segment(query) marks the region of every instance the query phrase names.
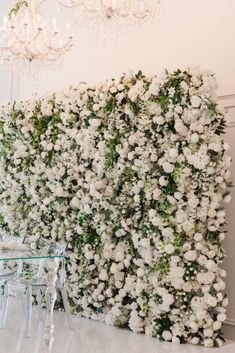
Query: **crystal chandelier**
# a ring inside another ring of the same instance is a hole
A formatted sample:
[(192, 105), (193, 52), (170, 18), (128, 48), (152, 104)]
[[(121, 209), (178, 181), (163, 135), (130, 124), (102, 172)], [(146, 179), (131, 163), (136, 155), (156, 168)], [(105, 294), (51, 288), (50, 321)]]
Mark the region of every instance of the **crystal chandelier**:
[(10, 14), (5, 15), (2, 27), (0, 27), (0, 57), (2, 61), (13, 63), (20, 61), (24, 63), (25, 61), (43, 64), (46, 64), (54, 62), (63, 56), (66, 52), (70, 50), (73, 44), (73, 36), (70, 32), (69, 25), (65, 31), (59, 31), (55, 18), (52, 20), (51, 24), (43, 17), (40, 8), (41, 4), (46, 0), (36, 1), (38, 0), (22, 0), (16, 4), (15, 8), (11, 10)]
[(80, 25), (96, 31), (102, 30), (112, 31), (114, 28), (117, 32), (124, 31), (146, 21), (147, 20), (154, 17), (160, 4), (160, 0), (58, 0), (65, 7), (76, 8), (76, 22)]

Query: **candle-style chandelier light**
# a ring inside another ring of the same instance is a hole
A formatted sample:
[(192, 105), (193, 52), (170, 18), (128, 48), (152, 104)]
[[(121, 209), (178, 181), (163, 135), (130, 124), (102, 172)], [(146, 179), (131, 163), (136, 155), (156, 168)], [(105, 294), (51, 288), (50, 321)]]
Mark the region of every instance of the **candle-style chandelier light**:
[(117, 32), (122, 32), (142, 23), (149, 19), (154, 17), (160, 4), (160, 0), (59, 0), (60, 4), (66, 7), (75, 8), (76, 18), (78, 25), (80, 25), (96, 32), (106, 30), (106, 32), (112, 31), (113, 29)]
[(70, 50), (73, 44), (73, 36), (70, 32), (69, 25), (64, 31), (60, 31), (57, 26), (56, 19), (52, 19), (50, 22), (42, 15), (41, 6), (45, 0), (20, 0), (11, 11), (10, 13), (5, 15), (2, 27), (0, 27), (0, 59), (5, 62), (15, 63), (24, 62), (33, 62), (43, 64), (54, 62), (63, 56), (66, 52)]

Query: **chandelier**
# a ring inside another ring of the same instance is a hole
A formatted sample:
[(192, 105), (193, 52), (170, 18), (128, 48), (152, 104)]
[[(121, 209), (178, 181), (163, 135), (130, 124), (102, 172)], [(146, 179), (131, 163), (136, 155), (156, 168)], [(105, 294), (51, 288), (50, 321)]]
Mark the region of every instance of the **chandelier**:
[(42, 64), (47, 64), (56, 61), (63, 56), (66, 52), (70, 50), (73, 44), (73, 36), (70, 32), (69, 25), (65, 31), (60, 31), (57, 26), (56, 20), (54, 19), (49, 23), (43, 16), (40, 9), (41, 4), (46, 0), (36, 1), (38, 0), (20, 0), (9, 14), (4, 16), (3, 24), (0, 28), (0, 57), (3, 62), (8, 62), (12, 63), (21, 61), (22, 62), (34, 62)]
[(160, 4), (160, 0), (58, 0), (65, 7), (76, 8), (76, 22), (83, 27), (97, 31), (106, 29), (108, 31), (115, 29), (117, 32), (126, 30), (142, 23), (149, 19), (154, 17)]

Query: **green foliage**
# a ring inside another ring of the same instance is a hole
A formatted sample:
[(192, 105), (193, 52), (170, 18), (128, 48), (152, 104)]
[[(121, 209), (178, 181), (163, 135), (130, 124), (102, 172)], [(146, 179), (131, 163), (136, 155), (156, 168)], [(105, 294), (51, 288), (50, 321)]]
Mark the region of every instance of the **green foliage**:
[(21, 0), (17, 2), (14, 7), (10, 10), (9, 14), (9, 18), (13, 18), (19, 11), (23, 6), (29, 7), (28, 6), (28, 0)]
[(106, 154), (106, 165), (108, 169), (111, 169), (117, 161), (118, 157), (118, 154), (116, 150), (116, 147), (119, 142), (118, 138), (113, 138), (115, 139), (111, 139), (108, 144), (108, 150)]

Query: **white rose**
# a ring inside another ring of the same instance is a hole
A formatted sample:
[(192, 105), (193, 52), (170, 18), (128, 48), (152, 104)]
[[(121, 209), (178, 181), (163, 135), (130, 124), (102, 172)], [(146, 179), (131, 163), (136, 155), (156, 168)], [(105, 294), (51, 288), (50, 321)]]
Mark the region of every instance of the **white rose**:
[(89, 122), (92, 127), (99, 127), (101, 124), (101, 120), (99, 119), (91, 119)]
[(155, 217), (157, 212), (156, 211), (155, 209), (150, 209), (148, 213), (150, 218), (151, 218)]
[(172, 339), (172, 343), (179, 344), (180, 344), (180, 340), (177, 336), (173, 336)]
[(213, 307), (215, 307), (217, 304), (217, 299), (208, 293), (206, 294), (205, 295), (205, 302), (208, 306)]
[(200, 241), (202, 240), (202, 234), (200, 233), (196, 233), (194, 236), (195, 241), (199, 242)]
[(155, 200), (159, 200), (157, 199), (159, 198), (161, 194), (161, 190), (157, 188), (157, 190), (156, 188), (153, 192), (153, 197)]
[(153, 121), (154, 123), (159, 125), (163, 125), (165, 121), (163, 117), (164, 116), (155, 116), (154, 118), (153, 116)]
[(195, 322), (190, 322), (190, 326), (193, 332), (197, 332), (199, 328), (198, 324)]
[(205, 337), (213, 337), (213, 333), (214, 333), (212, 329), (204, 329), (203, 332)]
[(206, 339), (205, 338), (204, 342), (203, 342), (205, 347), (213, 347), (214, 345), (214, 343), (212, 339), (210, 338)]
[(225, 233), (220, 233), (219, 236), (220, 241), (223, 241), (225, 238)]
[(162, 186), (166, 186), (168, 183), (167, 179), (163, 176), (162, 175), (159, 179), (159, 184)]
[(226, 315), (222, 313), (217, 315), (217, 320), (220, 322), (224, 322), (226, 319)]
[(185, 259), (189, 261), (195, 261), (197, 256), (197, 252), (193, 250), (191, 250), (187, 251), (184, 255)]
[(223, 202), (229, 204), (231, 201), (231, 195), (229, 194), (230, 195), (226, 195), (223, 200)]
[(85, 206), (84, 204), (84, 212), (87, 214), (91, 214), (92, 212), (90, 207), (87, 203)]
[(174, 165), (168, 162), (164, 162), (163, 164), (163, 168), (166, 173), (172, 173), (174, 169)]
[(99, 279), (103, 281), (106, 281), (108, 278), (107, 272), (104, 268), (100, 273), (99, 275)]
[(77, 197), (73, 197), (70, 203), (71, 207), (74, 208), (78, 208), (80, 204), (80, 202), (78, 198)]
[(191, 142), (196, 144), (199, 140), (199, 137), (197, 133), (195, 133), (191, 135)]
[(64, 195), (64, 191), (62, 187), (57, 187), (54, 191), (55, 195), (59, 197), (62, 197)]
[(172, 333), (169, 331), (163, 331), (162, 336), (164, 340), (169, 341), (172, 339)]
[(198, 338), (200, 337), (193, 337), (191, 341), (191, 342), (193, 345), (197, 345), (198, 344), (200, 339)]
[(159, 85), (157, 85), (157, 84), (153, 82), (153, 83), (150, 84), (149, 88), (149, 92), (153, 95), (158, 95), (159, 91)]
[(172, 254), (175, 250), (174, 246), (171, 244), (167, 244), (165, 247), (165, 252), (168, 254)]
[(111, 94), (112, 93), (116, 93), (117, 91), (117, 90), (116, 86), (112, 86), (110, 89)]
[(220, 330), (221, 326), (222, 328), (222, 323), (219, 321), (215, 321), (213, 324), (213, 328), (215, 331)]
[(216, 263), (212, 260), (208, 260), (205, 265), (207, 269), (213, 272), (216, 272), (217, 271), (217, 267)]
[(172, 238), (174, 234), (172, 229), (170, 228), (163, 228), (162, 231), (162, 236), (165, 238)]
[(184, 230), (186, 234), (190, 234), (193, 229), (193, 223), (191, 221), (187, 220), (181, 225), (183, 226), (183, 230)]
[(183, 286), (183, 290), (186, 292), (190, 292), (192, 290), (192, 286), (191, 283), (187, 282), (185, 282)]
[(178, 150), (175, 148), (171, 148), (169, 151), (169, 153), (170, 157), (175, 158), (178, 156)]
[(198, 108), (200, 106), (201, 102), (201, 98), (198, 96), (194, 96), (196, 95), (192, 96), (190, 100), (191, 104), (194, 108)]
[(198, 320), (204, 320), (207, 315), (207, 314), (206, 310), (199, 310), (196, 312), (196, 316)]

